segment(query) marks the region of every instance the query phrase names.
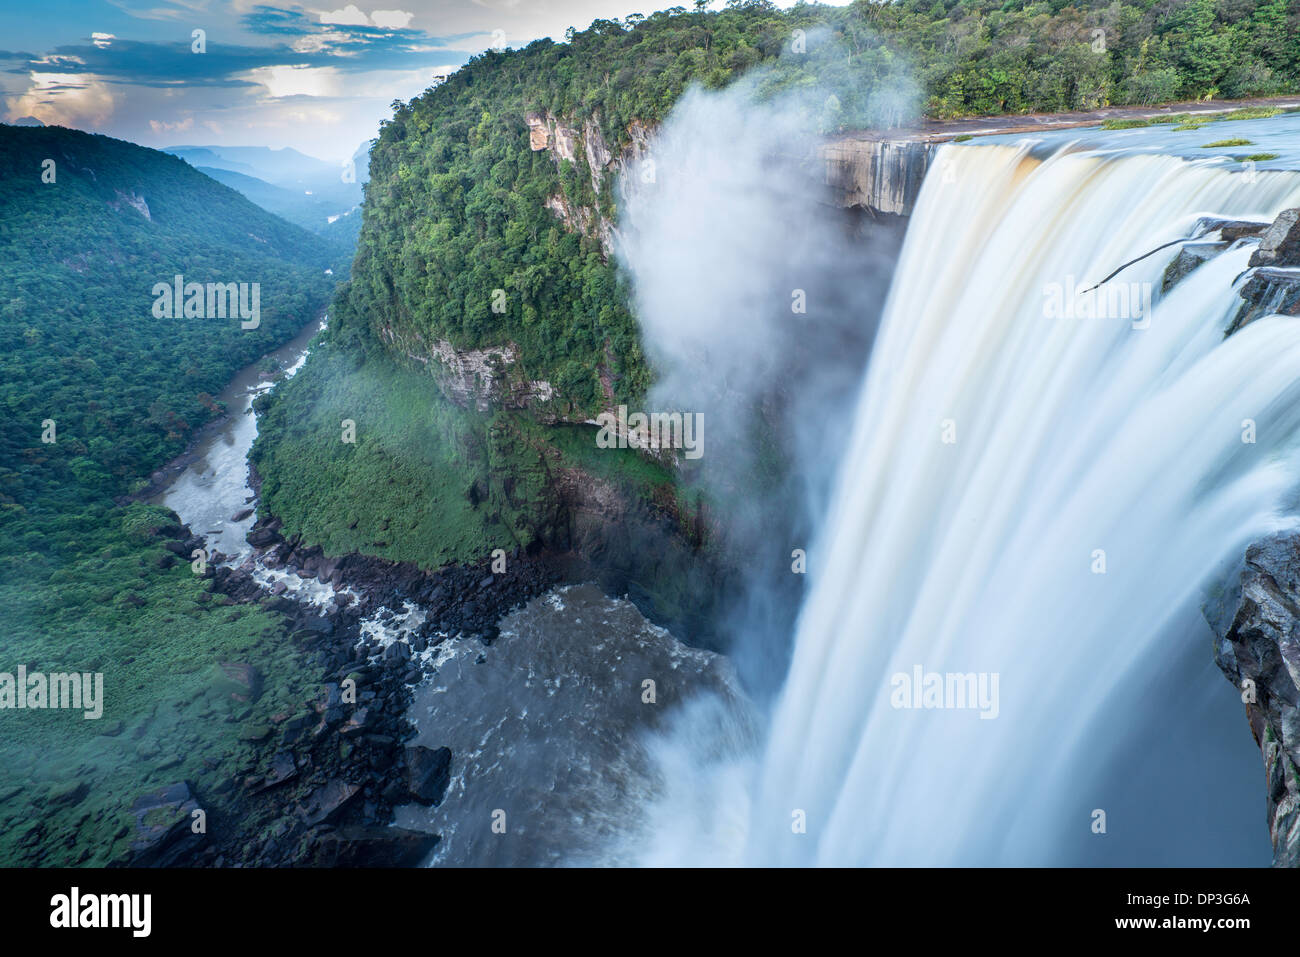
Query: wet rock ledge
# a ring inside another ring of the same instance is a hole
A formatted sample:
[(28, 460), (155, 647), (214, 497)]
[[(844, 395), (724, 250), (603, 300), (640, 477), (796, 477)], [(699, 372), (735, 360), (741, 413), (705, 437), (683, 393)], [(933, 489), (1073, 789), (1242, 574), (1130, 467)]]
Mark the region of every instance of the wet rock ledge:
[[(1216, 636), (1215, 662), (1241, 693), (1251, 733), (1260, 749), (1265, 769), (1267, 812), (1275, 866), (1300, 867), (1300, 534), (1288, 533), (1250, 546), (1239, 579), (1205, 609)], [(1241, 290), (1243, 304), (1228, 334), (1261, 316), (1275, 314), (1300, 315), (1300, 208), (1285, 211), (1270, 225), (1227, 224), (1222, 239), (1230, 241), (1254, 234), (1260, 241), (1250, 261), (1251, 274)]]
[(1238, 242), (1256, 242), (1240, 294), (1242, 302), (1227, 330), (1228, 336), (1261, 316), (1276, 314), (1295, 316), (1300, 315), (1300, 208), (1284, 210), (1272, 223), (1265, 223), (1204, 218), (1199, 222), (1195, 231), (1197, 239), (1184, 244), (1164, 274), (1161, 290), (1165, 292), (1197, 267)]
[(1210, 611), (1208, 616), (1218, 632), (1215, 653), (1216, 663), (1240, 691), (1251, 732), (1261, 752), (1265, 769), (1267, 812), (1275, 866), (1300, 867), (1300, 535), (1283, 535), (1250, 546), (1239, 583), (1224, 600), (1222, 617)]

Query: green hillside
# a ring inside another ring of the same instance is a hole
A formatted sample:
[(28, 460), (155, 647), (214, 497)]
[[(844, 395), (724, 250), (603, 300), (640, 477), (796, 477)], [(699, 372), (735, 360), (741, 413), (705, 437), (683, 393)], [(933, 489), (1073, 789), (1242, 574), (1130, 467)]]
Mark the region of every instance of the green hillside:
[[(0, 436), (0, 602), (6, 610), (0, 637), (0, 670), (12, 672), (19, 663), (38, 669), (105, 672), (105, 720), (84, 722), (77, 714), (0, 712), (0, 760), (27, 789), (0, 802), (0, 862), (72, 863), (85, 847), (102, 863), (124, 848), (115, 841), (130, 799), (145, 785), (163, 785), (232, 747), (238, 726), (196, 721), (186, 728), (184, 744), (150, 721), (179, 720), (180, 708), (220, 660), (248, 660), (259, 637), (275, 633), (278, 617), (255, 606), (219, 607), (188, 566), (166, 550), (166, 511), (128, 501), (150, 473), (186, 447), (196, 429), (221, 411), (214, 399), (237, 370), (286, 341), (322, 310), (332, 290), (329, 246), (169, 155), (113, 139), (65, 129), (0, 126), (0, 402), (7, 424)], [(153, 288), (181, 274), (187, 281), (260, 284), (258, 327), (244, 329), (239, 318), (157, 318)], [(76, 807), (79, 819), (41, 825), (84, 840), (52, 848), (32, 837), (30, 822), (49, 797), (43, 790), (69, 780), (87, 781), (94, 796)], [(102, 739), (109, 726), (151, 731), (141, 739)], [(178, 746), (195, 767), (174, 765)], [(41, 179), (51, 159), (53, 182)]]

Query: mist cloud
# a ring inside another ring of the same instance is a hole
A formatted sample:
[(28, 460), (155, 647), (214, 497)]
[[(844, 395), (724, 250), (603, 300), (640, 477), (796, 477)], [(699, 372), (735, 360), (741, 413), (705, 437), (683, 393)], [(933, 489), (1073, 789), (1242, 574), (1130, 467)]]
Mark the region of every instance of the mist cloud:
[(725, 511), (726, 550), (744, 562), (730, 622), (736, 639), (751, 649), (732, 648), (743, 675), (764, 684), (778, 681), (800, 585), (790, 568), (792, 548), (807, 548), (825, 507), (830, 479), (840, 455), (840, 436), (868, 356), (899, 236), (898, 223), (874, 222), (840, 208), (827, 186), (819, 150), (834, 101), (873, 96), (894, 105), (908, 96), (815, 87), (771, 95), (772, 74), (763, 70), (722, 91), (689, 90), (650, 144), (649, 152), (622, 180), (617, 256), (632, 281), (634, 308), (657, 380), (647, 399), (649, 410), (701, 413), (709, 439), (708, 451), (689, 473)]

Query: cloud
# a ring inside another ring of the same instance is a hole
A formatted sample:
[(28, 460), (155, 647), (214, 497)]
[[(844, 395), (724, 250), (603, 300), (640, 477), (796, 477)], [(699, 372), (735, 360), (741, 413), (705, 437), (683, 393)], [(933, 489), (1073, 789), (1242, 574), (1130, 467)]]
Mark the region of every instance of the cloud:
[(369, 16), (354, 4), (350, 4), (343, 8), (330, 12), (323, 12), (319, 14), (320, 23), (332, 25), (361, 26), (372, 26), (383, 29), (406, 29), (413, 18), (413, 13), (400, 10), (376, 10)]
[[(61, 23), (55, 17), (39, 29), (15, 33), (11, 51), (0, 51), (0, 105), (15, 115), (31, 115), (50, 122), (85, 126), (152, 145), (190, 116), (196, 131), (218, 127), (229, 137), (315, 146), (322, 154), (333, 155), (372, 135), (394, 100), (413, 97), (490, 45), (497, 30), (515, 47), (541, 36), (561, 37), (566, 26), (584, 27), (595, 17), (615, 17), (648, 9), (643, 0), (316, 0), (109, 0), (95, 14)], [(197, 26), (207, 30), (207, 52), (192, 53), (189, 32)], [(326, 114), (308, 115), (302, 110), (313, 97)], [(437, 25), (437, 36), (414, 24)], [(260, 128), (254, 137), (243, 134), (255, 124)], [(274, 121), (286, 124), (270, 137)]]
[(372, 21), (376, 27), (388, 29), (406, 29), (413, 18), (413, 13), (398, 10), (375, 10), (372, 14)]
[(65, 72), (74, 73), (85, 67), (85, 59), (75, 55), (48, 54), (42, 57), (29, 60), (29, 65), (33, 68), (39, 68), (43, 72)]
[(29, 77), (29, 86), (26, 92), (18, 95), (6, 97), (6, 115), (10, 118), (28, 116), (37, 118), (47, 125), (75, 127), (101, 127), (112, 117), (115, 107), (115, 99), (107, 84), (90, 74), (44, 73), (33, 71)]
[(369, 25), (371, 21), (368, 16), (352, 3), (345, 8), (331, 12), (321, 12), (319, 21), (324, 24), (362, 26)]
[(342, 87), (339, 71), (332, 67), (306, 67), (278, 65), (251, 70), (249, 76), (252, 81), (262, 85), (270, 97), (279, 98), (292, 96), (331, 97), (341, 95)]
[(194, 120), (192, 116), (176, 122), (170, 122), (154, 120), (149, 121), (150, 128), (156, 133), (184, 131), (192, 130), (194, 127)]
[(246, 128), (251, 129), (259, 128), (282, 129), (287, 125), (323, 127), (336, 127), (344, 118), (341, 113), (316, 104), (300, 104), (272, 116), (262, 113), (256, 114), (246, 122)]
[(108, 0), (111, 4), (133, 18), (145, 20), (159, 21), (191, 19), (197, 14), (204, 12), (207, 5), (207, 0), (164, 0), (165, 6), (143, 6), (124, 0)]
[[(350, 156), (357, 143), (372, 136), (394, 99), (410, 99), (465, 62), (469, 52), (451, 47), (461, 36), (442, 37), (410, 26), (415, 18), (400, 0), (327, 0), (314, 8), (256, 0), (227, 0), (180, 24), (126, 22), (120, 14), (94, 23), (95, 33), (68, 25), (66, 44), (0, 50), (0, 114), (95, 130), (160, 148), (207, 131), (230, 143), (292, 145), (330, 158)], [(187, 9), (166, 0), (122, 0), (136, 14)], [(188, 20), (208, 30), (207, 53), (191, 52)], [(365, 23), (330, 23), (325, 20), (362, 20), (347, 9), (351, 6), (364, 15)], [(411, 7), (419, 17), (428, 11), (423, 5)], [(384, 9), (369, 10), (371, 1)]]
[(192, 53), (188, 39), (166, 42), (113, 39), (111, 43), (90, 42), (61, 46), (39, 56), (0, 51), (0, 60), (12, 63), (7, 72), (24, 75), (34, 72), (46, 74), (92, 75), (108, 82), (127, 85), (183, 88), (244, 86), (250, 84), (249, 73), (255, 70), (329, 69), (354, 73), (382, 70), (429, 70), (465, 62), (465, 53), (450, 46), (448, 41), (416, 30), (384, 31), (372, 26), (362, 27), (333, 26), (322, 28), (310, 23), (306, 32), (280, 17), (265, 18), (259, 10), (258, 32), (285, 36), (275, 42), (247, 46), (210, 41), (204, 54)]

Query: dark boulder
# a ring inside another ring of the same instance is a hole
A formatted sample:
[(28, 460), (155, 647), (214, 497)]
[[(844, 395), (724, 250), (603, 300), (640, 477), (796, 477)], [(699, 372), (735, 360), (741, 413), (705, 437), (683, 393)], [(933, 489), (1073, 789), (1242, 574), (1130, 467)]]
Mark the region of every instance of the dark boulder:
[(349, 737), (372, 730), (379, 724), (380, 716), (375, 709), (368, 707), (359, 707), (339, 731), (342, 736)]
[(206, 833), (194, 833), (194, 811), (200, 808), (187, 782), (182, 781), (142, 795), (133, 803), (132, 813), (135, 818), (135, 833), (129, 848), (128, 867), (169, 867), (185, 863), (206, 840)]
[(335, 628), (335, 623), (328, 615), (314, 615), (306, 618), (301, 622), (301, 627), (307, 630), (323, 635), (333, 635)]
[(345, 810), (361, 793), (360, 786), (337, 779), (333, 779), (312, 792), (298, 809), (302, 819), (309, 827), (337, 820)]
[(1162, 282), (1162, 292), (1167, 292), (1199, 266), (1212, 259), (1227, 248), (1227, 244), (1217, 243), (1199, 243), (1188, 245), (1181, 249), (1165, 271)]
[(438, 806), (443, 799), (449, 784), (452, 753), (448, 747), (432, 749), (419, 745), (408, 747), (405, 752), (408, 780), (408, 791), (413, 800), (426, 806)]
[(279, 533), (268, 528), (250, 530), (247, 534), (246, 539), (249, 544), (256, 548), (263, 548), (271, 545), (279, 541), (280, 537)]
[(252, 793), (257, 793), (287, 782), (297, 777), (298, 771), (294, 755), (287, 751), (280, 751), (272, 759), (269, 772), (260, 784), (251, 789)]
[(438, 835), (394, 827), (374, 827), (348, 826), (324, 834), (314, 844), (309, 865), (325, 867), (417, 867), (427, 859), (440, 839)]
[(1262, 232), (1259, 245), (1253, 254), (1249, 264), (1253, 271), (1239, 292), (1243, 302), (1228, 328), (1229, 335), (1258, 318), (1272, 314), (1300, 316), (1300, 276), (1296, 272), (1296, 267), (1300, 267), (1300, 208), (1285, 210)]
[(1260, 244), (1249, 261), (1251, 266), (1288, 265), (1300, 265), (1300, 207), (1282, 211), (1277, 218), (1261, 235)]

